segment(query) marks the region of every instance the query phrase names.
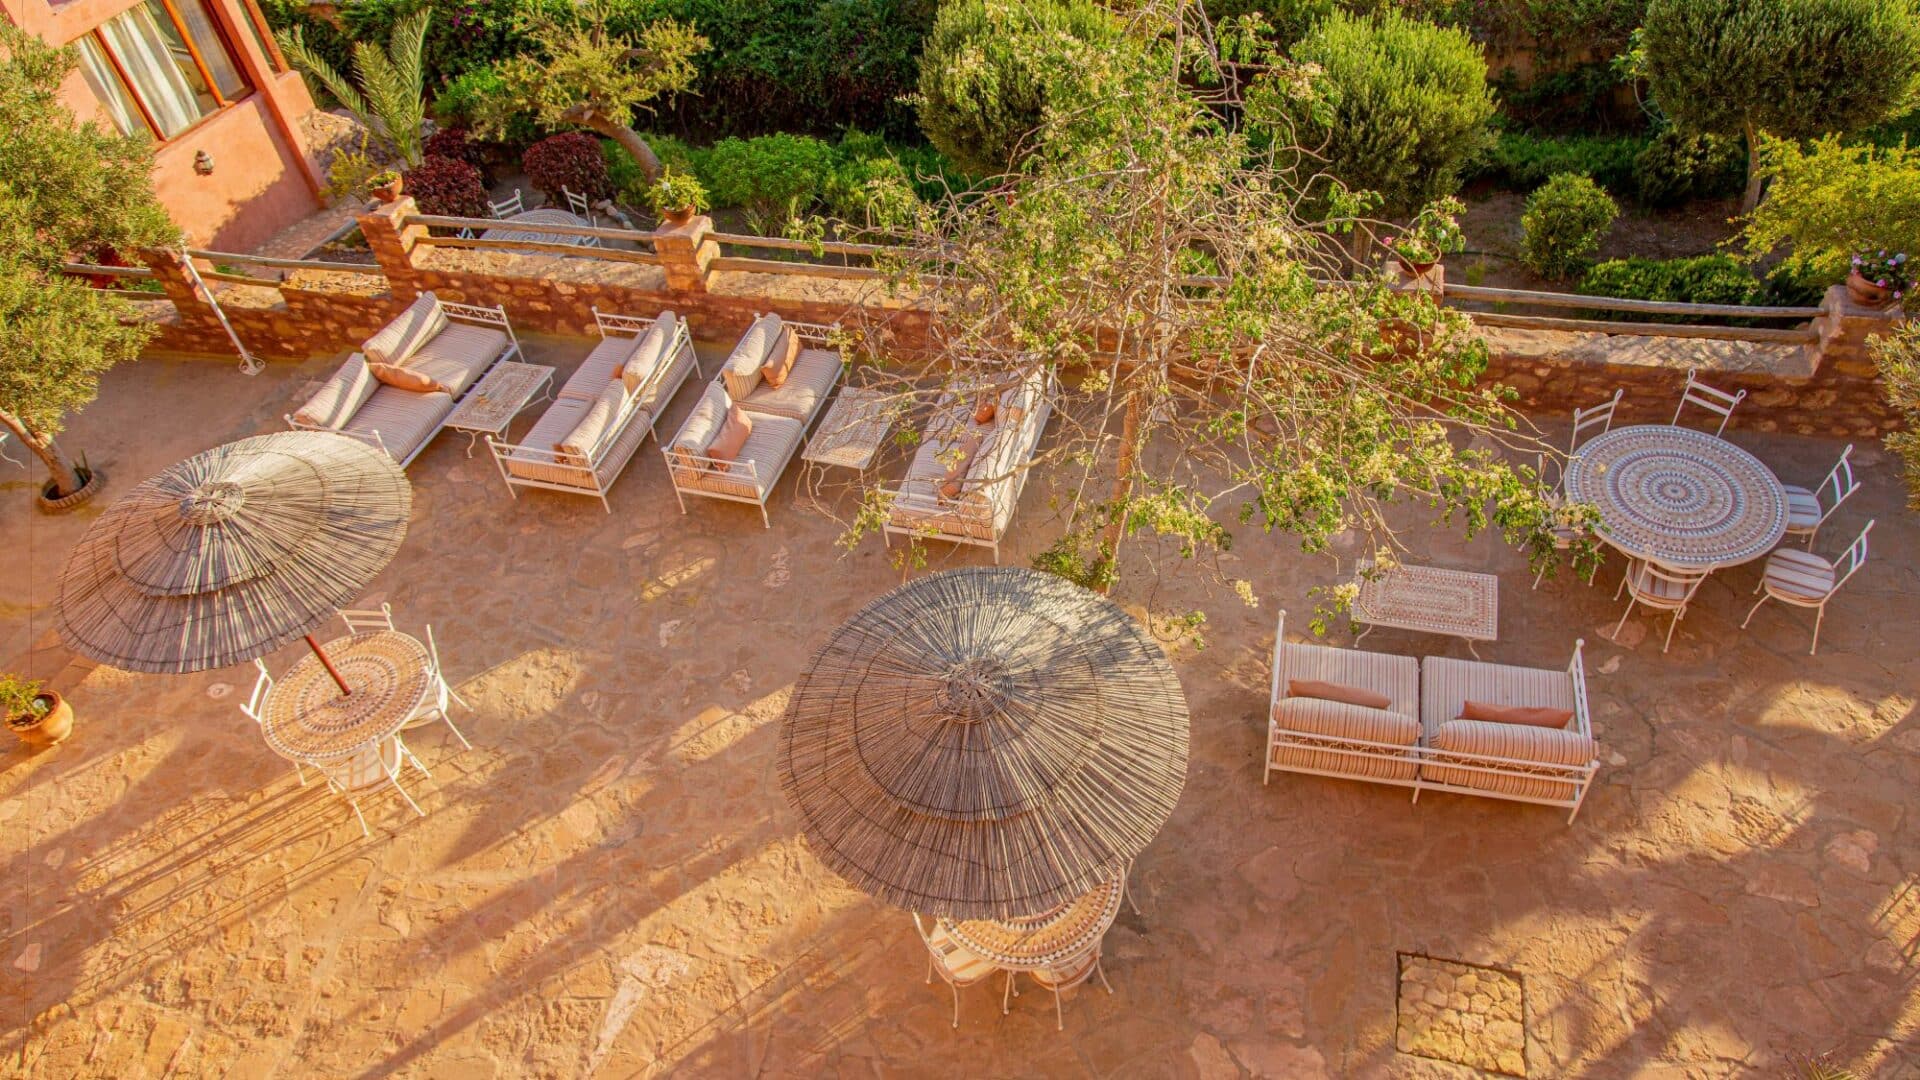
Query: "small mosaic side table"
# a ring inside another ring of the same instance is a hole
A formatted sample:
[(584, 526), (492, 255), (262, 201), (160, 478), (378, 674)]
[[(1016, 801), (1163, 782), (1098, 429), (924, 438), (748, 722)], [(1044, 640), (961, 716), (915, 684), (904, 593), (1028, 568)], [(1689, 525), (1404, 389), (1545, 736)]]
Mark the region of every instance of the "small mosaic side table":
[(467, 433), (469, 438), (467, 456), (472, 457), (475, 442), (480, 434), (501, 435), (517, 415), (537, 396), (544, 397), (555, 371), (554, 367), (511, 361), (497, 363), (468, 393), (448, 416), (444, 426)]
[(1498, 612), (1498, 579), (1494, 575), (1451, 569), (1401, 564), (1371, 578), (1365, 574), (1374, 564), (1365, 560), (1357, 566), (1359, 593), (1353, 608), (1354, 620), (1367, 625), (1355, 643), (1377, 626), (1460, 637), (1468, 642), (1469, 651), (1477, 658), (1476, 642), (1497, 640)]

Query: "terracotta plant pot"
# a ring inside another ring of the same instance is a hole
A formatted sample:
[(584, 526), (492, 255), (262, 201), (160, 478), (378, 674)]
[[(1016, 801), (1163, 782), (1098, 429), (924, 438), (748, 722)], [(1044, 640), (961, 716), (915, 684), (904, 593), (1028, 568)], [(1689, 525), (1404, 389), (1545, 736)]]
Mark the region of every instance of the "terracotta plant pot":
[(1395, 259), (1408, 274), (1415, 277), (1423, 276), (1438, 264), (1439, 260), (1434, 260), (1419, 262), (1412, 261), (1396, 254)]
[(104, 476), (96, 470), (81, 465), (74, 470), (81, 481), (81, 486), (73, 492), (57, 497), (53, 495), (53, 482), (49, 481), (41, 486), (36, 502), (42, 512), (59, 513), (73, 509), (90, 500), (100, 489), (104, 481)]
[(687, 225), (696, 213), (691, 205), (677, 210), (664, 211), (661, 216), (667, 224), (677, 227)]
[(383, 203), (394, 203), (402, 193), (404, 183), (403, 179), (397, 179), (391, 183), (368, 189), (375, 199)]
[(1851, 271), (1846, 279), (1845, 284), (1849, 296), (1855, 303), (1872, 308), (1883, 308), (1893, 300), (1893, 290), (1876, 284), (1855, 271)]
[(49, 706), (45, 714), (37, 717), (30, 715), (8, 718), (8, 727), (28, 746), (38, 748), (49, 747), (63, 740), (71, 734), (74, 719), (71, 707), (57, 692), (46, 690), (36, 696), (36, 700), (46, 702)]

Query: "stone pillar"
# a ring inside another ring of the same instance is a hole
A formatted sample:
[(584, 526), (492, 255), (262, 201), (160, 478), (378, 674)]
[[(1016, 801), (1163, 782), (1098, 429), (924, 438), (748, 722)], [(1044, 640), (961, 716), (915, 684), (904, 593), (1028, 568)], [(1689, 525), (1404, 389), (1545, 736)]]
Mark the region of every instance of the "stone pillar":
[(1423, 274), (1414, 275), (1396, 259), (1388, 259), (1387, 267), (1391, 282), (1390, 287), (1396, 291), (1429, 293), (1437, 302), (1445, 295), (1445, 265), (1437, 262)]
[(655, 251), (659, 255), (669, 289), (676, 292), (707, 292), (707, 278), (711, 264), (719, 254), (718, 243), (710, 237), (714, 227), (711, 218), (705, 215), (696, 215), (684, 225), (674, 225), (663, 222), (652, 234)]
[(214, 320), (211, 309), (213, 300), (207, 288), (190, 273), (186, 265), (187, 256), (180, 249), (147, 249), (139, 252), (138, 259), (154, 272), (154, 277), (183, 318)]
[(1819, 335), (1818, 365), (1831, 365), (1840, 375), (1870, 379), (1876, 376), (1875, 365), (1867, 350), (1867, 342), (1872, 336), (1891, 332), (1906, 318), (1898, 307), (1880, 309), (1865, 307), (1853, 301), (1842, 284), (1829, 287), (1822, 303), (1822, 313), (1813, 323)]
[(403, 219), (420, 213), (412, 196), (403, 195), (391, 203), (375, 203), (356, 218), (361, 232), (388, 282), (395, 299), (411, 303), (421, 292), (419, 272), (413, 261), (413, 252), (419, 240), (429, 235), (424, 225), (402, 225)]

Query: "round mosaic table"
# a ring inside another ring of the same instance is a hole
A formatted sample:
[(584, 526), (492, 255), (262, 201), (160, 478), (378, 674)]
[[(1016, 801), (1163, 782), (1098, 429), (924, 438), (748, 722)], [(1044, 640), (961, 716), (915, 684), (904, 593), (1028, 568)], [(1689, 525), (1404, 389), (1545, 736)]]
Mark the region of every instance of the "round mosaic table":
[(1599, 537), (1628, 554), (1677, 568), (1708, 569), (1745, 563), (1770, 552), (1784, 535), (1787, 513), (1785, 490), (1772, 471), (1750, 453), (1714, 435), (1677, 426), (1641, 425), (1613, 429), (1582, 446), (1568, 463), (1564, 487), (1570, 500), (1596, 505), (1600, 516)]
[(1123, 879), (1118, 876), (1081, 897), (1039, 915), (1015, 920), (972, 920), (957, 922), (942, 919), (940, 924), (960, 945), (1003, 967), (1016, 970), (1036, 970), (1054, 967), (1083, 954), (1106, 932), (1117, 916), (1122, 897)]
[(329, 658), (353, 693), (344, 696), (316, 656), (307, 655), (273, 684), (261, 714), (262, 732), (269, 746), (282, 756), (315, 763), (337, 761), (374, 747), (396, 734), (425, 701), (432, 681), (429, 651), (421, 641), (405, 634), (384, 630), (339, 638), (323, 646)]

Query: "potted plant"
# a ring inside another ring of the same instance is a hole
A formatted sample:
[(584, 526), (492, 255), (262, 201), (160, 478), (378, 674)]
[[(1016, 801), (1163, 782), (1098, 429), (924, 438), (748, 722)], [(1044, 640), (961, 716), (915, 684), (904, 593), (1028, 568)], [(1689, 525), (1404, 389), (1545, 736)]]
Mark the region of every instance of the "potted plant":
[(34, 747), (47, 747), (59, 742), (71, 734), (73, 717), (71, 708), (58, 693), (45, 688), (39, 681), (23, 679), (12, 675), (0, 675), (0, 711), (4, 711), (8, 727), (25, 743)]
[(670, 225), (678, 226), (686, 224), (693, 216), (709, 207), (708, 193), (696, 177), (667, 169), (645, 192), (646, 201), (652, 211)]
[(386, 169), (375, 173), (367, 179), (367, 188), (371, 195), (380, 202), (391, 203), (397, 200), (403, 190), (403, 176), (398, 170)]
[(1400, 234), (1386, 245), (1403, 268), (1412, 276), (1419, 276), (1432, 269), (1444, 255), (1464, 250), (1464, 236), (1456, 220), (1467, 208), (1458, 198), (1449, 196), (1437, 200), (1423, 208)]
[(1852, 255), (1850, 270), (1845, 283), (1850, 298), (1863, 306), (1881, 308), (1900, 300), (1913, 283), (1906, 252), (1890, 253), (1883, 249), (1871, 253), (1863, 252)]

